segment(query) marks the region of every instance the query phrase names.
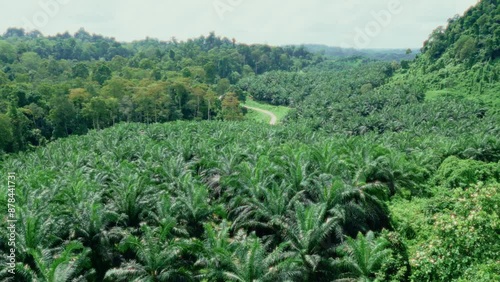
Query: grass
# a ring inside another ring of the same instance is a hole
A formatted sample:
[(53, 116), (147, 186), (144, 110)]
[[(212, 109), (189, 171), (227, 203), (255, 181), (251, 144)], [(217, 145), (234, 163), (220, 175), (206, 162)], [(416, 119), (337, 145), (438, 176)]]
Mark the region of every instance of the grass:
[[(278, 120), (278, 123), (281, 122), (291, 109), (287, 107), (281, 106), (275, 106), (255, 101), (247, 98), (246, 103), (241, 104), (246, 106), (258, 108), (269, 111), (275, 114)], [(258, 121), (258, 122), (269, 123), (271, 119), (268, 115), (259, 112), (248, 110), (246, 117), (248, 119)]]
[(459, 92), (453, 89), (444, 89), (442, 90), (430, 90), (425, 93), (425, 96), (426, 100), (433, 100), (441, 96), (448, 95), (460, 95)]
[(250, 110), (247, 110), (247, 114), (245, 116), (246, 119), (249, 120), (258, 121), (256, 122), (262, 123), (269, 124), (271, 119), (269, 116), (262, 113)]

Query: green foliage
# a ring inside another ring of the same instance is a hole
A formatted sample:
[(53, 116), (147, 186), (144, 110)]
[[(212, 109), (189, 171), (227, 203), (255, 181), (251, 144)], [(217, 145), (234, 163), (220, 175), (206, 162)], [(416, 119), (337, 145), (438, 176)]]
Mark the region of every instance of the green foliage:
[(497, 261), (492, 260), (492, 261), (486, 263), (475, 265), (467, 269), (462, 277), (457, 280), (459, 282), (475, 281), (479, 282), (483, 282), (496, 281), (500, 280), (500, 267)]
[(112, 72), (110, 68), (104, 64), (98, 64), (93, 72), (93, 76), (92, 79), (97, 82), (101, 85), (103, 85), (107, 80), (111, 79), (112, 75)]
[(488, 276), (492, 277), (486, 269), (494, 269), (495, 267), (492, 261), (497, 259), (500, 252), (498, 243), (500, 222), (498, 212), (498, 204), (500, 200), (499, 188), (498, 184), (486, 185), (479, 184), (466, 190), (455, 190), (451, 193), (447, 193), (440, 197), (441, 204), (447, 207), (433, 214), (427, 226), (421, 226), (426, 229), (418, 232), (429, 232), (429, 238), (425, 241), (419, 243), (410, 260), (413, 269), (412, 278), (416, 281), (452, 281), (466, 275), (463, 279), (476, 276), (483, 279)]
[(230, 83), (228, 79), (222, 79), (217, 82), (216, 90), (217, 94), (221, 96), (225, 94), (228, 90), (230, 86)]
[(335, 94), (335, 98), (329, 98), (327, 101), (337, 98), (341, 98), (347, 96), (346, 94), (352, 92), (354, 87), (357, 93), (363, 84), (371, 83), (374, 87), (382, 84), (388, 75), (382, 71), (389, 68), (389, 64), (385, 63), (361, 60), (354, 58), (323, 62), (313, 67), (308, 68), (306, 72), (284, 72), (282, 71), (270, 72), (260, 76), (243, 79), (238, 84), (241, 89), (248, 92), (251, 96), (257, 100), (264, 101), (274, 105), (280, 105), (297, 107), (301, 107), (302, 102), (309, 96), (319, 95), (325, 91), (330, 95)]
[[(92, 252), (80, 252), (87, 263), (78, 274), (116, 281), (156, 277), (164, 281), (197, 277), (210, 280), (251, 277), (265, 280), (281, 279), (326, 281), (336, 271), (329, 258), (335, 258), (335, 247), (342, 242), (344, 236), (372, 230), (379, 231), (387, 224), (387, 211), (384, 203), (387, 187), (378, 181), (363, 177), (377, 170), (366, 161), (391, 153), (389, 149), (365, 147), (370, 141), (360, 139), (347, 141), (342, 135), (334, 138), (325, 134), (314, 134), (305, 126), (265, 128), (258, 124), (241, 122), (236, 123), (211, 121), (198, 123), (180, 122), (161, 125), (120, 124), (110, 129), (94, 131), (83, 137), (74, 136), (54, 142), (33, 152), (9, 156), (5, 161), (0, 172), (13, 171), (23, 179), (17, 188), (19, 211), (29, 206), (29, 215), (21, 214), (20, 226), (23, 230), (21, 253), (27, 254), (28, 249), (49, 249), (66, 241), (79, 241)], [(31, 271), (37, 271), (31, 263), (31, 257), (19, 255), (19, 262)], [(365, 157), (359, 158), (358, 151), (364, 151)], [(240, 131), (242, 125), (248, 130)]]
[[(43, 144), (45, 140), (50, 140), (74, 134), (82, 134), (91, 129), (100, 129), (121, 122), (164, 122), (182, 119), (190, 120), (223, 119), (222, 102), (216, 98), (230, 92), (235, 92), (241, 102), (245, 100), (242, 91), (234, 86), (242, 78), (277, 70), (298, 70), (320, 62), (322, 58), (313, 55), (300, 47), (273, 47), (265, 45), (244, 45), (217, 36), (213, 33), (183, 42), (172, 41), (166, 42), (150, 39), (129, 43), (120, 43), (111, 38), (90, 34), (82, 29), (73, 35), (65, 33), (47, 37), (38, 32), (28, 33), (21, 29), (8, 29), (0, 41), (0, 114), (6, 114), (11, 102), (17, 103), (18, 108), (30, 107), (41, 109), (35, 119), (27, 110), (22, 112), (33, 124), (29, 125), (30, 136), (20, 140), (23, 144), (14, 145), (12, 152)], [(233, 114), (230, 119), (242, 119), (241, 113)]]
[(16, 58), (16, 49), (12, 45), (7, 42), (3, 40), (0, 40), (0, 61), (2, 61), (4, 63), (9, 63), (7, 64), (13, 63)]
[(438, 27), (424, 44), (422, 52), (412, 64), (410, 68), (406, 68), (400, 72), (399, 81), (410, 81), (423, 87), (428, 91), (451, 89), (470, 98), (488, 102), (498, 105), (499, 97), (497, 89), (499, 84), (498, 72), (500, 51), (500, 43), (499, 39), (500, 29), (498, 22), (498, 4), (496, 0), (482, 0), (475, 6), (466, 11), (463, 16), (456, 16), (448, 20), (447, 28)]
[(60, 137), (65, 137), (73, 133), (74, 125), (76, 116), (76, 110), (69, 100), (64, 97), (54, 97), (51, 103), (53, 106), (48, 117), (54, 129), (53, 136), (57, 138)]
[(414, 59), (415, 55), (413, 55), (411, 49), (358, 49), (348, 48), (334, 47), (323, 45), (306, 44), (304, 47), (311, 52), (325, 55), (328, 58), (361, 57), (390, 62), (395, 61), (407, 60)]
[(80, 77), (78, 78), (86, 79), (89, 75), (90, 73), (88, 68), (86, 64), (82, 63), (78, 63), (72, 67), (72, 74), (74, 78)]
[[(8, 115), (10, 120), (12, 133), (12, 139), (11, 148), (8, 150), (13, 152), (26, 149), (28, 143), (27, 141), (31, 134), (30, 129), (30, 123), (27, 117), (12, 104), (9, 110)], [(7, 138), (9, 136), (7, 132)]]
[(475, 38), (469, 37), (471, 36), (463, 35), (455, 44), (455, 50), (456, 56), (459, 60), (463, 61), (467, 59), (471, 59), (475, 58), (473, 56), (476, 51), (476, 43), (474, 39)]
[(242, 112), (240, 107), (240, 103), (235, 93), (227, 93), (224, 97), (222, 101), (222, 118), (227, 121), (242, 120), (243, 118)]
[(485, 163), (480, 161), (470, 160), (462, 160), (454, 156), (452, 156), (444, 160), (444, 161), (434, 175), (433, 182), (436, 185), (448, 188), (465, 188), (480, 181), (483, 182), (491, 182), (500, 181), (500, 163)]
[(381, 266), (380, 270), (376, 273), (376, 281), (401, 281), (410, 281), (409, 279), (411, 272), (411, 268), (409, 262), (409, 256), (407, 248), (403, 238), (399, 233), (395, 232), (391, 232), (384, 230), (380, 237), (388, 241), (388, 248), (392, 251), (388, 257), (384, 258), (384, 262)]
[(10, 119), (7, 115), (0, 114), (0, 136), (2, 136), (2, 138), (0, 138), (0, 151), (7, 151), (10, 145), (13, 140), (12, 127)]
[(347, 238), (345, 243), (338, 247), (337, 252), (341, 255), (342, 259), (335, 262), (341, 270), (342, 268), (348, 271), (341, 275), (339, 281), (374, 281), (377, 273), (385, 262), (389, 257), (391, 252), (388, 248), (389, 242), (383, 238), (375, 238), (375, 234), (370, 231), (365, 235), (358, 233), (356, 239), (351, 238)]
[[(1, 156), (0, 176), (14, 171), (20, 180), (16, 188), (17, 235), (16, 276), (10, 277), (2, 268), (0, 278), (23, 281), (331, 281), (497, 281), (499, 248), (498, 189), (500, 152), (499, 129), (498, 4), (492, 0), (484, 0), (461, 17), (450, 18), (448, 28), (436, 28), (415, 61), (385, 62), (343, 55), (327, 60), (321, 55), (309, 53), (306, 47), (237, 44), (235, 40), (218, 37), (213, 33), (183, 42), (148, 39), (125, 44), (80, 30), (73, 36), (67, 33), (49, 37), (19, 29), (8, 29), (0, 41), (0, 151), (18, 152), (60, 137), (69, 137), (29, 151)], [(279, 111), (280, 125), (271, 127), (238, 120), (244, 120), (240, 102)], [(5, 221), (0, 222), (0, 264), (5, 265), (8, 234)], [(369, 56), (398, 59), (411, 53), (399, 54), (368, 51)], [(0, 184), (0, 206), (7, 206), (8, 187)]]

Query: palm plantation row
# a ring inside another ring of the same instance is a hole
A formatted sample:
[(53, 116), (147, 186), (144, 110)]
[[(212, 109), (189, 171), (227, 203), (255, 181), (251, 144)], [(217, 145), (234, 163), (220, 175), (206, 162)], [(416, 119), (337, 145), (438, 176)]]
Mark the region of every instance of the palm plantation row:
[[(400, 258), (406, 251), (397, 247), (401, 242), (395, 241), (386, 201), (391, 196), (417, 194), (440, 162), (424, 157), (424, 153), (433, 150), (430, 140), (422, 151), (406, 154), (394, 149), (390, 137), (375, 144), (375, 136), (353, 138), (331, 137), (321, 132), (313, 133), (307, 127), (269, 128), (251, 124), (214, 122), (196, 123), (181, 122), (167, 125), (150, 125), (126, 124), (101, 132), (92, 132), (86, 137), (71, 137), (31, 153), (21, 153), (18, 157), (6, 159), (1, 172), (15, 171), (20, 179), (17, 194), (21, 227), (18, 243), (20, 256), (15, 281), (80, 281), (104, 279), (108, 281), (326, 281), (345, 278), (374, 280), (379, 271), (394, 267), (408, 278), (409, 264)], [(378, 237), (373, 234), (385, 230)]]
[[(18, 189), (18, 203), (23, 208), (20, 213), (24, 227), (20, 235), (23, 256), (18, 270), (28, 282), (34, 278), (52, 280), (46, 275), (66, 275), (73, 277), (89, 275), (105, 276), (110, 280), (126, 280), (131, 277), (165, 281), (204, 279), (211, 281), (234, 279), (239, 281), (286, 279), (316, 280), (329, 275), (342, 264), (335, 259), (336, 249), (345, 239), (345, 235), (356, 236), (358, 231), (378, 230), (389, 226), (386, 204), (382, 201), (389, 193), (386, 184), (376, 180), (368, 181), (377, 166), (384, 162), (390, 151), (377, 146), (366, 147), (361, 141), (352, 141), (342, 147), (299, 128), (296, 132), (282, 129), (265, 130), (249, 125), (247, 130), (237, 134), (238, 124), (182, 124), (146, 127), (136, 125), (119, 126), (107, 135), (94, 133), (88, 138), (75, 138), (52, 144), (41, 150), (7, 162), (4, 169), (15, 170), (23, 180)], [(373, 275), (377, 269), (368, 269), (360, 275)], [(52, 258), (66, 254), (67, 261)], [(304, 141), (317, 144), (310, 148), (304, 145)], [(391, 186), (399, 187), (396, 182), (406, 180), (396, 178)], [(70, 158), (61, 152), (73, 152)]]
[[(52, 144), (36, 153), (5, 163), (4, 168), (15, 169), (22, 181), (18, 189), (18, 201), (22, 226), (20, 234), (21, 256), (16, 279), (62, 281), (78, 277), (83, 280), (91, 278), (125, 281), (131, 278), (147, 281), (165, 281), (196, 280), (221, 281), (230, 280), (249, 281), (253, 280), (320, 279), (333, 270), (340, 261), (327, 258), (335, 254), (335, 247), (344, 241), (344, 235), (388, 226), (386, 205), (382, 201), (387, 187), (376, 183), (366, 183), (366, 175), (377, 160), (353, 160), (339, 167), (324, 162), (325, 158), (335, 157), (332, 145), (319, 143), (311, 160), (302, 141), (324, 142), (303, 130), (296, 133), (280, 129), (269, 132), (249, 125), (247, 131), (239, 132), (240, 125), (219, 123), (198, 125), (181, 123), (177, 125), (144, 127), (136, 125), (120, 126), (107, 135), (94, 133), (88, 138), (75, 138)], [(355, 175), (350, 175), (346, 169), (358, 167)], [(303, 140), (294, 142), (283, 142), (292, 139)]]

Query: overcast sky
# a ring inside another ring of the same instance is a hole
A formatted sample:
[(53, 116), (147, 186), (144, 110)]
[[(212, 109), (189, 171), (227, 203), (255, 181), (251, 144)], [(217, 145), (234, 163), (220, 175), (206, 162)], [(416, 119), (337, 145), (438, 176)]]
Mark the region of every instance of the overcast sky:
[(278, 45), (310, 43), (334, 46), (366, 48), (397, 48), (420, 47), (433, 29), (440, 25), (446, 25), (447, 19), (466, 10), (477, 2), (476, 0), (306, 0), (142, 0), (0, 0), (2, 2), (0, 12), (0, 33), (13, 26), (31, 29), (36, 28), (46, 35), (51, 35), (67, 31), (73, 33), (83, 26), (89, 32), (116, 38), (120, 41), (129, 41), (143, 39), (147, 36), (164, 40), (174, 37), (180, 40), (206, 35), (211, 31), (215, 31), (217, 35), (225, 36), (244, 43), (263, 43)]

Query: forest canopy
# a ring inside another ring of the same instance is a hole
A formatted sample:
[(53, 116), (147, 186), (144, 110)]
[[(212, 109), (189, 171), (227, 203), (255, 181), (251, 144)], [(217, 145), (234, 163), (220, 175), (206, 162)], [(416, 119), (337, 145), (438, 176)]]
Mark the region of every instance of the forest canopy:
[[(84, 31), (47, 36), (10, 27), (0, 38), (0, 174), (12, 181), (0, 187), (0, 206), (10, 208), (0, 223), (0, 280), (5, 281), (414, 281), (500, 281), (500, 220), (498, 215), (500, 199), (500, 8), (496, 0), (483, 0), (462, 15), (451, 18), (446, 26), (434, 30), (419, 52), (381, 51), (352, 51), (311, 45), (289, 46), (248, 45), (212, 34), (185, 41), (150, 39), (126, 43)], [(262, 110), (287, 109), (276, 126), (255, 122), (246, 101)], [(7, 219), (16, 220), (16, 232), (9, 232)]]

